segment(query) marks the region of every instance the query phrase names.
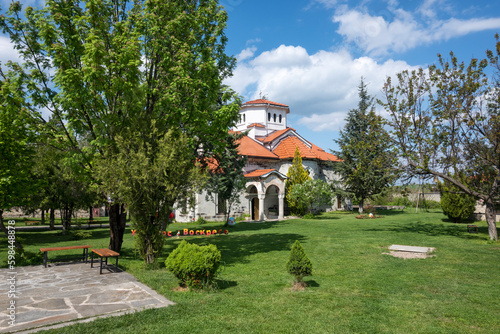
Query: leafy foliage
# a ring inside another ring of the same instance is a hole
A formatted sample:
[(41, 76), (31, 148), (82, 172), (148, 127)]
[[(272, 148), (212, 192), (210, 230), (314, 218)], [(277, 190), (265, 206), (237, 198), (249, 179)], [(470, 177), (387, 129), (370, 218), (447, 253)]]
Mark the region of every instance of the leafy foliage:
[(300, 184), (296, 184), (291, 190), (288, 199), (293, 208), (298, 208), (299, 211), (303, 211), (311, 214), (314, 207), (319, 207), (327, 205), (331, 205), (332, 199), (332, 193), (330, 188), (327, 183), (319, 179), (314, 180), (307, 180)]
[(306, 207), (300, 206), (295, 205), (294, 201), (291, 196), (291, 191), (295, 185), (304, 183), (307, 180), (312, 180), (308, 173), (305, 169), (302, 164), (302, 160), (300, 152), (297, 146), (296, 148), (293, 159), (292, 166), (288, 170), (287, 175), (287, 179), (285, 184), (285, 188), (287, 203), (290, 210), (293, 214), (304, 215)]
[(438, 186), (440, 193), (441, 198), (440, 200), (441, 208), (443, 209), (443, 213), (456, 223), (461, 223), (463, 219), (468, 219), (475, 209), (476, 201), (474, 197), (461, 191), (461, 189), (456, 186), (445, 180), (444, 182), (438, 182)]
[[(439, 54), (439, 64), (430, 66), (427, 70), (404, 71), (396, 75), (395, 82), (389, 77), (384, 87), (385, 101), (381, 103), (392, 117), (390, 124), (393, 128), (393, 139), (396, 143), (409, 175), (435, 175), (459, 188), (462, 192), (484, 201), (490, 239), (497, 240), (498, 236), (495, 220), (495, 202), (499, 200), (500, 185), (500, 138), (498, 134), (500, 130), (500, 41), (498, 35), (494, 51), (486, 51), (487, 59), (472, 59), (468, 65), (459, 61), (452, 52), (448, 61)], [(489, 63), (497, 75), (489, 81), (485, 71)]]
[(346, 124), (340, 133), (339, 139), (334, 141), (340, 146), (340, 151), (332, 151), (341, 161), (334, 163), (333, 168), (340, 176), (340, 182), (335, 183), (336, 191), (346, 197), (350, 197), (359, 202), (359, 213), (363, 212), (364, 200), (382, 192), (394, 182), (395, 178), (394, 165), (396, 161), (391, 151), (389, 136), (385, 130), (383, 118), (375, 113), (373, 102), (373, 98), (368, 95), (365, 84), (362, 80), (359, 87), (359, 99), (358, 108), (350, 110), (346, 119)]
[(211, 244), (203, 246), (189, 243), (183, 240), (177, 248), (170, 254), (165, 262), (166, 268), (173, 273), (175, 277), (179, 279), (181, 285), (186, 285), (193, 288), (198, 288), (209, 287), (213, 284), (214, 280), (218, 273), (220, 266), (221, 254), (215, 245)]
[[(121, 153), (115, 154), (109, 153), (108, 158), (95, 160), (95, 171), (102, 176), (103, 182), (102, 186), (109, 194), (119, 194), (126, 203), (131, 213), (131, 218), (136, 230), (136, 247), (146, 263), (153, 263), (161, 253), (164, 239), (159, 233), (162, 227), (168, 225), (170, 213), (175, 202), (180, 199), (193, 203), (193, 194), (201, 189), (204, 179), (203, 171), (192, 161), (193, 157), (189, 149), (189, 139), (183, 134), (170, 129), (165, 135), (155, 129), (143, 136), (156, 139), (154, 140), (142, 139), (131, 136), (122, 138), (117, 142), (117, 146)], [(115, 182), (115, 178), (126, 180), (128, 182)]]
[[(174, 130), (183, 134), (183, 148), (193, 164), (206, 154), (225, 151), (222, 139), (236, 120), (239, 108), (234, 92), (222, 89), (222, 81), (230, 75), (235, 65), (235, 58), (225, 54), (226, 38), (224, 34), (228, 15), (216, 0), (187, 1), (133, 0), (99, 1), (77, 1), (47, 1), (40, 10), (28, 6), (23, 14), (20, 2), (13, 2), (5, 15), (0, 16), (0, 27), (11, 39), (23, 60), (22, 64), (8, 63), (9, 72), (5, 76), (15, 83), (16, 99), (29, 110), (31, 123), (49, 140), (51, 145), (67, 152), (67, 158), (87, 171), (95, 184), (104, 185), (101, 190), (105, 196), (113, 195), (110, 205), (110, 248), (119, 252), (124, 234), (124, 201), (134, 199), (126, 203), (136, 220), (145, 222), (145, 217), (170, 213), (162, 207), (171, 207), (174, 201), (187, 199), (169, 197), (167, 202), (156, 210), (162, 194), (154, 193), (179, 184), (176, 178), (185, 172), (158, 169), (166, 155), (159, 151), (167, 146), (168, 130)], [(146, 261), (153, 261), (155, 252), (150, 245), (156, 234), (154, 219), (149, 218), (151, 226), (144, 227), (139, 235), (148, 246)], [(116, 163), (138, 162), (139, 154), (145, 161), (135, 171), (138, 175), (121, 172), (128, 169)], [(137, 186), (142, 176), (148, 185), (155, 177), (159, 184), (146, 191), (143, 186), (132, 192), (129, 185)], [(191, 178), (183, 178), (188, 187), (192, 189)], [(122, 169), (115, 174), (108, 172), (110, 168)], [(174, 193), (180, 196), (186, 189), (182, 188)], [(45, 119), (48, 112), (53, 121)], [(130, 149), (121, 142), (132, 144)], [(179, 144), (174, 139), (169, 145)], [(183, 159), (179, 169), (187, 159)]]
[(312, 275), (312, 264), (305, 252), (300, 242), (297, 239), (291, 249), (290, 256), (289, 260), (286, 266), (289, 273), (295, 277), (297, 283), (300, 283), (304, 277)]
[(225, 139), (226, 143), (225, 150), (220, 153), (216, 152), (212, 158), (215, 165), (210, 168), (210, 176), (207, 182), (207, 196), (213, 200), (217, 194), (218, 200), (226, 203), (224, 210), (225, 218), (225, 225), (227, 225), (230, 217), (231, 209), (234, 205), (239, 203), (239, 194), (244, 189), (246, 182), (243, 172), (243, 168), (247, 161), (246, 157), (238, 154), (238, 141), (244, 134), (228, 133)]

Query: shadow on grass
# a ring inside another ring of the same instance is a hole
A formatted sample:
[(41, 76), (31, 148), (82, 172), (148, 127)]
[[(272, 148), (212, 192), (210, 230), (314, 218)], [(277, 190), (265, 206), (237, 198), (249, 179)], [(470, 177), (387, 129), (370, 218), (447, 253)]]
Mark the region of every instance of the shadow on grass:
[(305, 284), (306, 282), (307, 287), (313, 287), (315, 288), (320, 287), (319, 283), (318, 283), (314, 280), (304, 280)]
[(464, 239), (469, 239), (484, 240), (488, 233), (487, 227), (478, 227), (478, 233), (468, 233), (466, 224), (442, 224), (426, 223), (418, 221), (403, 225), (399, 225), (391, 227), (375, 229), (366, 229), (366, 231), (389, 231), (403, 233), (418, 233), (430, 236), (441, 236), (445, 235), (452, 236)]
[[(265, 234), (237, 235), (222, 236), (218, 236), (210, 238), (186, 238), (186, 241), (200, 245), (211, 244), (215, 244), (222, 254), (226, 266), (230, 266), (236, 263), (245, 263), (249, 262), (248, 257), (256, 254), (267, 253), (277, 251), (290, 250), (296, 239), (302, 242), (307, 238), (303, 235), (290, 233), (286, 234), (274, 233), (269, 233)], [(179, 238), (164, 246), (163, 253), (167, 255), (180, 244), (183, 239)]]
[(215, 281), (216, 285), (219, 290), (224, 290), (230, 288), (235, 287), (239, 284), (235, 281), (226, 280), (220, 279), (216, 279)]

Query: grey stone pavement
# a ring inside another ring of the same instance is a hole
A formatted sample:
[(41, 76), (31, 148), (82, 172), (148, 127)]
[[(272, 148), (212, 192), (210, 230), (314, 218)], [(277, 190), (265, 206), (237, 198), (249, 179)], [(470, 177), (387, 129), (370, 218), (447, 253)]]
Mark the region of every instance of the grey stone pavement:
[[(81, 321), (90, 321), (103, 316), (121, 315), (136, 310), (164, 307), (175, 304), (141, 283), (133, 276), (112, 266), (110, 270), (103, 268), (103, 274), (99, 275), (99, 264), (94, 263), (94, 268), (91, 268), (90, 263), (62, 263), (45, 268), (41, 265), (37, 266), (18, 267), (13, 270), (5, 269), (0, 269), (0, 333), (22, 331), (27, 333), (36, 331), (24, 331), (31, 328), (48, 329), (39, 327), (63, 322), (66, 325)], [(9, 309), (11, 300), (15, 300), (15, 326), (10, 326)], [(9, 291), (15, 289), (16, 298), (9, 298)], [(10, 276), (16, 276), (15, 285), (11, 286)]]

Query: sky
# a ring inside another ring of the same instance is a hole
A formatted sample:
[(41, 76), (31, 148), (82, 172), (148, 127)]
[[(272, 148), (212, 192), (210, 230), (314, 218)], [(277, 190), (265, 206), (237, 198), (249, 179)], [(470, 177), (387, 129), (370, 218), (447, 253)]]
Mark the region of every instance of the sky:
[[(348, 111), (358, 106), (358, 88), (362, 77), (367, 85), (368, 93), (376, 98), (382, 98), (381, 91), (386, 78), (406, 69), (424, 68), (438, 61), (437, 53), (448, 56), (451, 50), (461, 60), (467, 62), (474, 58), (484, 58), (486, 50), (495, 47), (495, 33), (500, 33), (500, 1), (434, 0), (410, 1), (378, 0), (347, 1), (343, 0), (220, 0), (229, 16), (226, 34), (228, 38), (227, 53), (236, 57), (238, 61), (232, 77), (225, 82), (243, 97), (244, 101), (265, 97), (272, 101), (286, 104), (291, 108), (287, 124), (304, 137), (327, 151), (339, 149), (335, 143)], [(5, 36), (0, 35), (0, 62), (16, 58), (16, 54)], [(24, 5), (40, 5), (41, 0), (23, 0)], [(0, 0), (1, 9), (6, 9), (11, 0)], [(384, 110), (377, 106), (377, 112), (384, 116)]]
[[(500, 33), (500, 1), (429, 0), (415, 1), (378, 0), (374, 1), (310, 0), (288, 1), (266, 0), (221, 0), (229, 15), (226, 34), (228, 38), (227, 53), (237, 57), (238, 62), (231, 78), (225, 81), (247, 101), (263, 96), (272, 101), (287, 104), (290, 108), (288, 124), (304, 137), (327, 151), (339, 149), (334, 141), (345, 123), (345, 118), (349, 110), (357, 107), (359, 86), (362, 76), (370, 96), (382, 99), (382, 87), (388, 76), (393, 77), (402, 70), (428, 66), (437, 62), (439, 53), (449, 59), (450, 50), (462, 61), (467, 63), (473, 58), (485, 58), (485, 50), (495, 48), (495, 33)], [(378, 105), (377, 112), (385, 117), (384, 110)]]

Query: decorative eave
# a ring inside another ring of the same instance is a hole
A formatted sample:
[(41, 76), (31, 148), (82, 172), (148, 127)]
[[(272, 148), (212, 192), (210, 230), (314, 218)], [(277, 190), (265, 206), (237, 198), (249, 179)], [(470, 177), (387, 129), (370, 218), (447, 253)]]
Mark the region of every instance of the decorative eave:
[(258, 169), (244, 175), (245, 178), (266, 178), (272, 175), (275, 175), (284, 180), (287, 179), (286, 175), (285, 175), (281, 173), (275, 169)]
[(258, 99), (246, 102), (242, 105), (241, 109), (243, 109), (247, 107), (254, 107), (258, 106), (267, 107), (271, 106), (276, 108), (285, 109), (285, 110), (288, 115), (289, 111), (290, 113), (289, 106), (284, 104), (271, 101), (263, 99)]

